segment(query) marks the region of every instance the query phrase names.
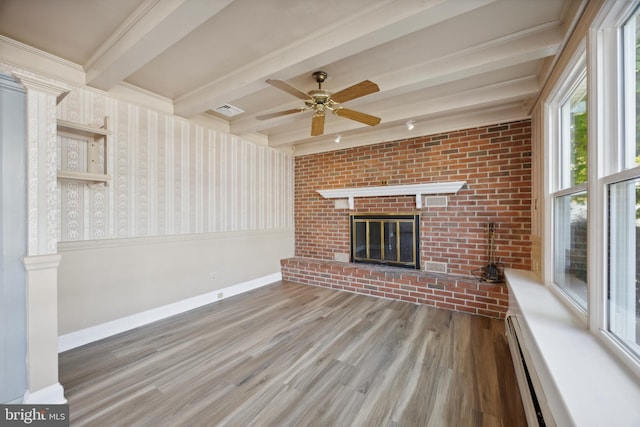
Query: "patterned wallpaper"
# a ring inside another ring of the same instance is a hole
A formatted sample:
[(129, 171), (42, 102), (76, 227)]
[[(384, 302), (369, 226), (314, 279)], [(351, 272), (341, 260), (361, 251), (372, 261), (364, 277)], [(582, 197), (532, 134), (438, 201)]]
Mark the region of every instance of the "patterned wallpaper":
[[(102, 125), (105, 116), (109, 117), (110, 135), (106, 154), (101, 143), (101, 159), (106, 155), (108, 174), (113, 178), (107, 185), (90, 186), (76, 181), (58, 180), (59, 220), (58, 241), (90, 240), (112, 238), (287, 228), (293, 228), (293, 159), (291, 155), (249, 142), (228, 134), (206, 128), (183, 119), (117, 100), (92, 90), (79, 88), (73, 90), (58, 106), (58, 118), (79, 124)], [(75, 171), (86, 171), (86, 141), (65, 135), (58, 135), (58, 168)]]

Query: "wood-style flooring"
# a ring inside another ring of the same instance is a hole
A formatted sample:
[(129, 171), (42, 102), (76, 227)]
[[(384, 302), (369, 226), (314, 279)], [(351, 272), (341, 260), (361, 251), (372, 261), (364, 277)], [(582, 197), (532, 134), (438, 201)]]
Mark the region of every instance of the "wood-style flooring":
[(394, 426), (506, 426), (510, 427), (526, 425), (502, 321), (405, 303), (287, 282), (274, 284), (60, 354), (60, 380), (70, 403), (71, 426)]

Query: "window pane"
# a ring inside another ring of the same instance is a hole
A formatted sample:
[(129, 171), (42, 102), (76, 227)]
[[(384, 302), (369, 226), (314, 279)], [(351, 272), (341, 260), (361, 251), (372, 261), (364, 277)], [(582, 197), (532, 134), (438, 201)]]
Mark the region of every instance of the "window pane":
[(578, 83), (571, 93), (568, 100), (563, 104), (561, 110), (562, 118), (561, 122), (562, 140), (561, 157), (562, 161), (561, 168), (562, 177), (561, 182), (561, 188), (567, 188), (585, 183), (587, 178), (587, 84), (585, 75)]
[(373, 259), (382, 260), (382, 222), (371, 221), (369, 224), (369, 258)]
[(400, 253), (400, 261), (405, 262), (415, 262), (415, 242), (414, 238), (418, 238), (414, 234), (414, 222), (400, 222), (400, 240), (401, 244)]
[(570, 297), (580, 306), (586, 310), (587, 303), (587, 198), (586, 191), (575, 194), (554, 198), (554, 282)]
[(610, 215), (609, 228), (609, 330), (633, 351), (640, 356), (640, 273), (638, 253), (638, 234), (640, 230), (640, 178), (614, 184), (609, 187), (609, 211)]
[(640, 23), (639, 12), (636, 12), (627, 23), (624, 28), (624, 74), (625, 96), (625, 144), (624, 153), (625, 159), (624, 164), (626, 168), (630, 168), (640, 164), (640, 101), (640, 44), (639, 33)]
[(384, 259), (388, 261), (397, 261), (397, 230), (396, 232), (397, 221), (391, 222), (384, 222), (384, 242), (385, 244)]
[(366, 227), (367, 225), (365, 221), (355, 222), (355, 257), (360, 258), (367, 258), (367, 245), (366, 240), (367, 236)]

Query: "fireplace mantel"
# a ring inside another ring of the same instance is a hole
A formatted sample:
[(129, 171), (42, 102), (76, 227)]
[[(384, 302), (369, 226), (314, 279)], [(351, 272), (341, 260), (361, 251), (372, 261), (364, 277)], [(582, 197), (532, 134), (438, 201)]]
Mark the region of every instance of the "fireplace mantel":
[(315, 190), (326, 199), (348, 199), (348, 203), (349, 209), (354, 210), (354, 199), (357, 197), (399, 196), (404, 195), (416, 196), (416, 209), (422, 209), (422, 195), (447, 194), (457, 193), (466, 183), (466, 181), (454, 181), (452, 182), (437, 182), (421, 184), (396, 185), (392, 186), (358, 187), (338, 189)]

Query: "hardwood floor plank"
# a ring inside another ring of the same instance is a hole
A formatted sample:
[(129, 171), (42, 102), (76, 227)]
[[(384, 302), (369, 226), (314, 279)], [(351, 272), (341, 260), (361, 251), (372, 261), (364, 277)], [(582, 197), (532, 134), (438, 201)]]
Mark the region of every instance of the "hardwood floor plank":
[(332, 426), (515, 426), (526, 425), (504, 332), (503, 322), (444, 310), (285, 282), (279, 283), (231, 298), (60, 354), (60, 377), (70, 404), (71, 425), (78, 426)]

